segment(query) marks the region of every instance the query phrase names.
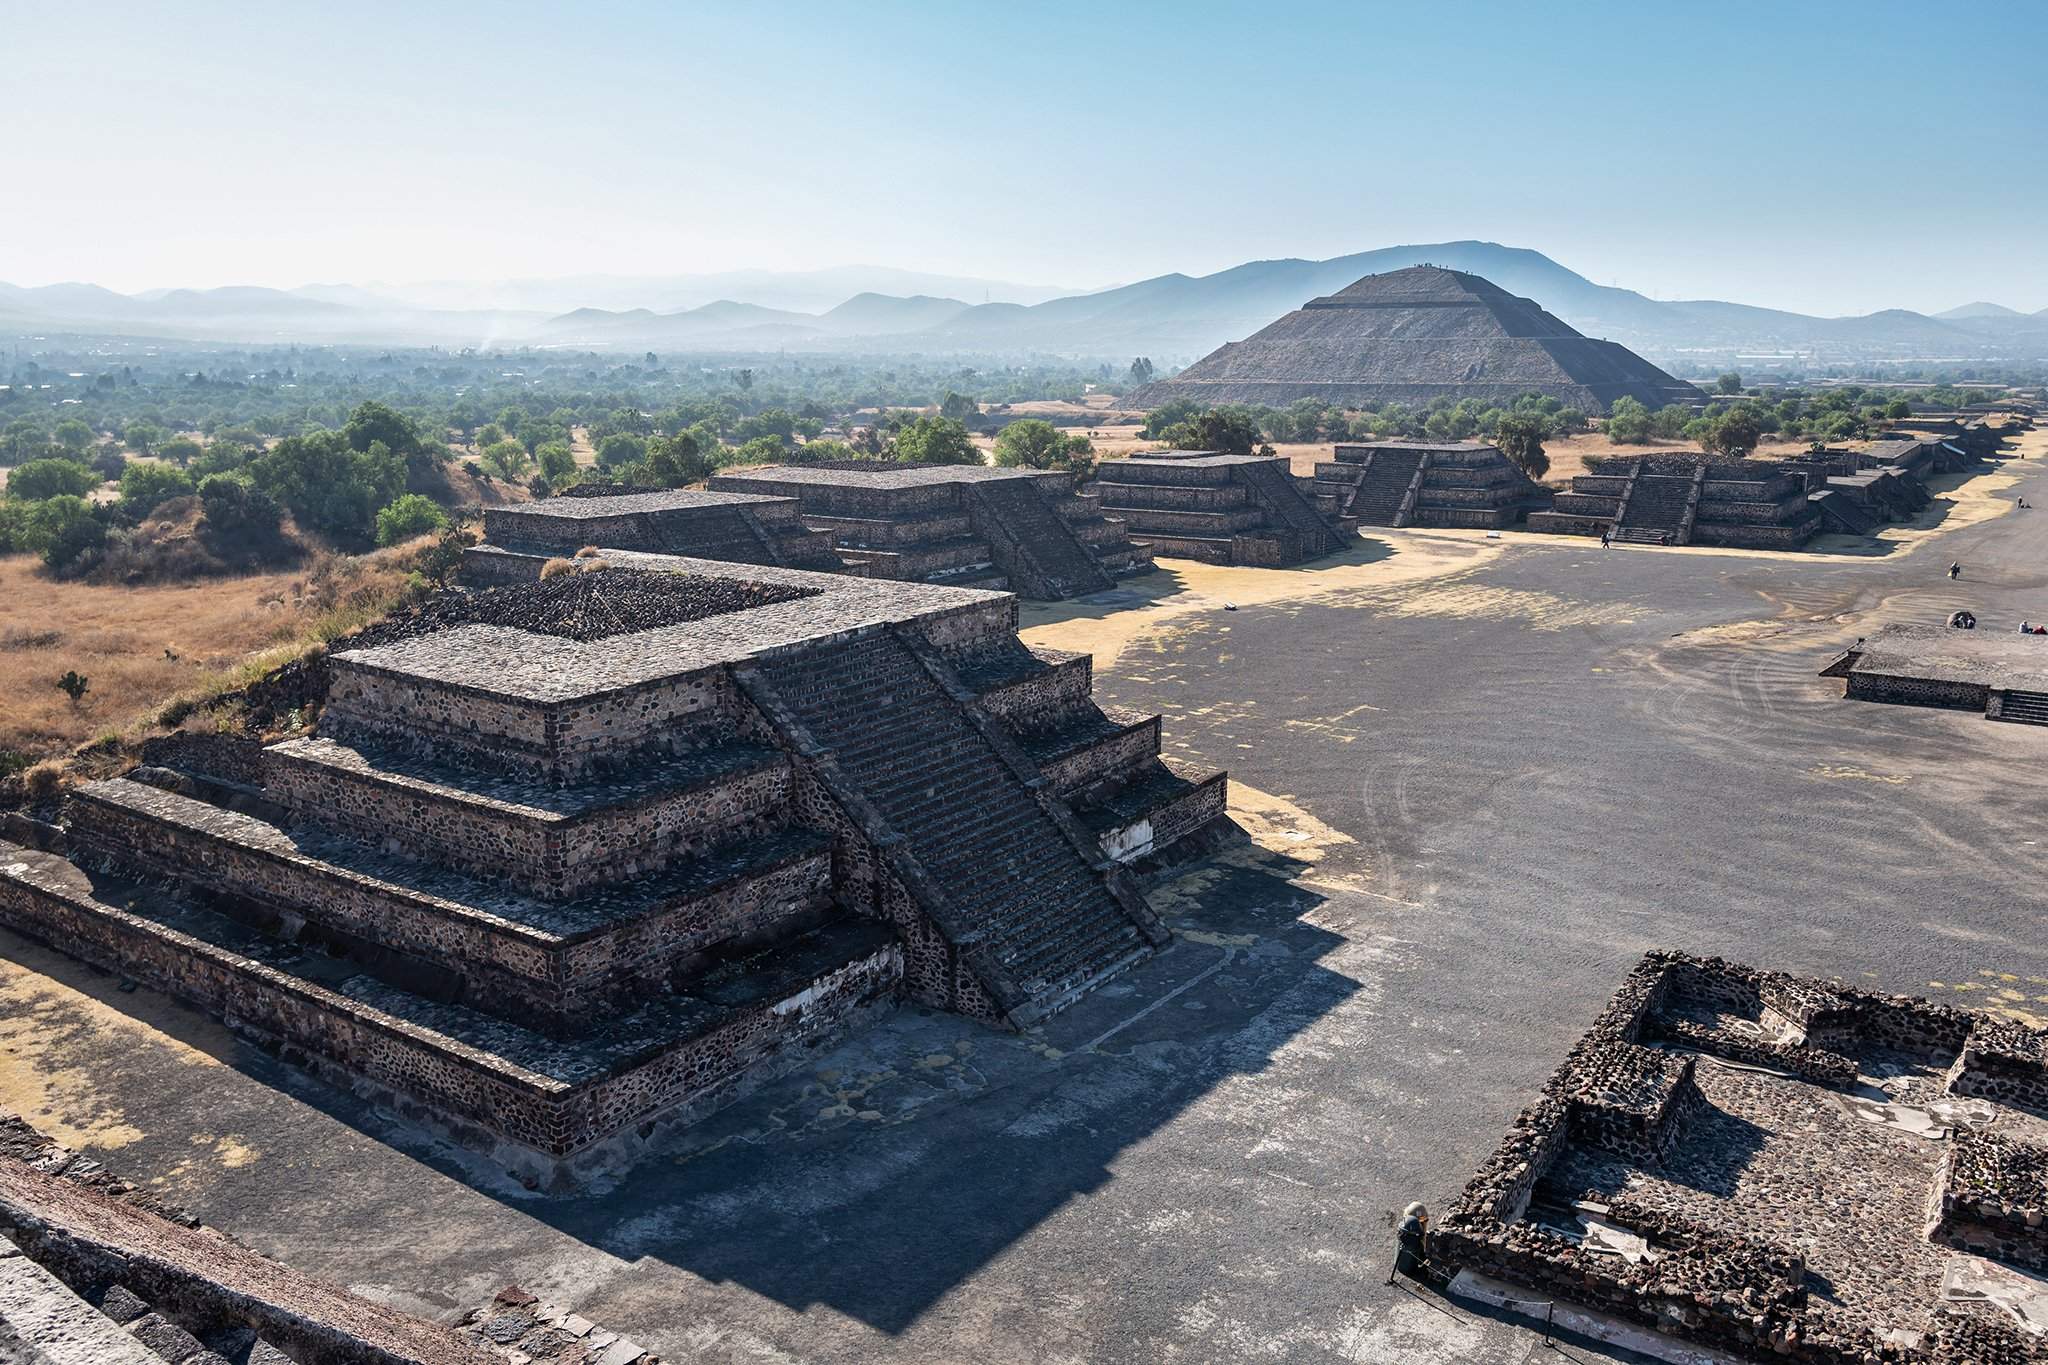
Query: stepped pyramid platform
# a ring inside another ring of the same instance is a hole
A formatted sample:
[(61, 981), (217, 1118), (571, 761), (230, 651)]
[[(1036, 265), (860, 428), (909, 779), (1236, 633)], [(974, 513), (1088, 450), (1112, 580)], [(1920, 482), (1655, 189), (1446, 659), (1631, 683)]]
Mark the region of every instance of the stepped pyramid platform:
[(883, 461), (846, 461), (797, 466), (774, 466), (714, 476), (709, 485), (714, 491), (797, 499), (805, 526), (829, 537), (848, 572), (897, 581), (1012, 590), (1035, 600), (1060, 600), (1110, 589), (1115, 579), (1150, 569), (1150, 548), (1129, 538), (1124, 524), (1077, 494), (1074, 474), (981, 466), (925, 465)]
[(1613, 1328), (1615, 1320), (1739, 1359), (1824, 1365), (1884, 1361), (1902, 1365), (2019, 1365), (2048, 1358), (2036, 1329), (2048, 1307), (2048, 1105), (2048, 1034), (2005, 1017), (1663, 950), (1646, 955), (1430, 1234), (1430, 1256), (1459, 1269), (1449, 1292), (1501, 1306), (1529, 1321), (1634, 1344)]
[(1158, 553), (1213, 563), (1283, 568), (1338, 552), (1351, 542), (1356, 523), (1326, 514), (1300, 486), (1284, 459), (1206, 451), (1161, 451), (1100, 463), (1088, 495), (1101, 504), (1105, 513), (1126, 523)]
[(1389, 441), (1335, 445), (1333, 461), (1317, 463), (1314, 487), (1319, 506), (1327, 516), (1352, 518), (1356, 523), (1391, 527), (1436, 526), (1492, 529), (1512, 525), (1543, 500), (1542, 491), (1494, 445), (1481, 442), (1434, 443)]
[(1306, 398), (1342, 407), (1395, 402), (1417, 406), (1438, 398), (1504, 404), (1535, 392), (1589, 412), (1604, 412), (1621, 396), (1633, 397), (1650, 407), (1705, 402), (1705, 395), (1613, 342), (1586, 337), (1526, 298), (1519, 298), (1478, 276), (1425, 265), (1364, 277), (1336, 294), (1315, 299), (1242, 341), (1228, 343), (1172, 378), (1145, 385), (1122, 400), (1131, 409), (1151, 409), (1178, 398), (1201, 404), (1246, 403), (1279, 407)]
[(804, 526), (796, 499), (739, 493), (675, 490), (603, 496), (565, 496), (484, 510), (485, 543), (465, 552), (463, 581), (474, 586), (531, 581), (547, 558), (572, 557), (585, 546), (662, 553), (751, 564), (828, 571), (843, 569), (829, 535)]
[(2005, 629), (1957, 629), (1945, 626), (1887, 625), (1842, 653), (1821, 670), (1821, 676), (1844, 678), (1846, 698), (1977, 711), (1991, 719), (2030, 724), (2048, 724), (2048, 638)]
[(1589, 456), (1586, 473), (1574, 477), (1569, 490), (1556, 496), (1550, 510), (1529, 514), (1529, 530), (1582, 536), (1611, 533), (1616, 542), (1652, 545), (1714, 545), (1744, 548), (1799, 549), (1822, 528), (1822, 511), (1808, 497), (1803, 474), (1765, 461), (1714, 461), (1702, 456)]
[(212, 764), (204, 743), (179, 747), (180, 767), (148, 767), (76, 790), (42, 848), (0, 843), (0, 923), (220, 1014), (265, 1046), (477, 1148), (526, 1178), (554, 1185), (618, 1165), (658, 1136), (888, 1009), (901, 997), (1017, 1028), (1047, 1016), (1166, 941), (1130, 870), (1200, 850), (1229, 831), (1224, 774), (1171, 767), (1159, 757), (1159, 719), (1097, 708), (1087, 656), (1033, 653), (1017, 639), (1014, 595), (618, 551), (542, 583), (447, 595), (333, 653), (317, 732)]

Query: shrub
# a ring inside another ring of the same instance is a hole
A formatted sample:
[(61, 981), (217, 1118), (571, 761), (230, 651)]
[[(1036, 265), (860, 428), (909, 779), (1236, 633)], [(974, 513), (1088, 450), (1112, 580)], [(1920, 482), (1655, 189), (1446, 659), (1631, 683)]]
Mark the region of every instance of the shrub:
[(39, 501), (62, 496), (83, 497), (97, 488), (102, 480), (96, 472), (84, 464), (68, 458), (46, 458), (31, 461), (16, 467), (8, 478), (5, 491), (9, 499), (19, 501)]
[(445, 529), (449, 519), (437, 504), (420, 494), (406, 493), (395, 499), (377, 513), (375, 538), (378, 546), (390, 546), (421, 535)]
[(140, 520), (168, 499), (190, 495), (194, 490), (193, 481), (183, 470), (169, 465), (151, 462), (137, 462), (128, 464), (121, 477), (121, 511), (132, 520)]

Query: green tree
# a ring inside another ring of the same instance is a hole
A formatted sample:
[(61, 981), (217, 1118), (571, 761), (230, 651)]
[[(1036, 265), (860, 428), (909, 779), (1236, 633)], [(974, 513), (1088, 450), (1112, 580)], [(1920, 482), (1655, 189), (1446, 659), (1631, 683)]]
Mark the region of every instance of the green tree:
[(1745, 458), (1752, 453), (1762, 438), (1763, 433), (1756, 417), (1745, 407), (1738, 407), (1706, 420), (1698, 438), (1703, 451), (1738, 459)]
[(740, 368), (732, 371), (732, 376), (736, 385), (743, 391), (750, 391), (755, 381), (755, 371), (750, 368)]
[(578, 470), (570, 445), (566, 442), (555, 441), (544, 444), (536, 454), (543, 475), (556, 490), (567, 486), (574, 481)]
[(127, 448), (143, 458), (152, 455), (160, 444), (169, 438), (169, 433), (162, 427), (147, 420), (128, 424), (124, 431), (124, 440)]
[(203, 506), (205, 522), (210, 530), (223, 535), (272, 535), (279, 529), (280, 509), (275, 501), (241, 479), (223, 474), (215, 474), (200, 480), (196, 490)]
[(89, 690), (89, 679), (74, 670), (69, 670), (56, 681), (56, 687), (65, 693), (73, 707), (77, 707)]
[(158, 449), (158, 455), (162, 458), (168, 460), (180, 468), (187, 468), (192, 461), (203, 454), (204, 447), (198, 441), (186, 436), (177, 436), (163, 443)]
[(900, 461), (960, 465), (979, 465), (984, 463), (980, 450), (975, 447), (965, 427), (961, 422), (940, 417), (920, 416), (904, 427), (897, 435), (891, 448), (891, 457)]
[(16, 467), (9, 476), (4, 492), (11, 501), (38, 501), (64, 495), (83, 497), (98, 487), (102, 481), (98, 473), (77, 461), (60, 458), (45, 458), (31, 461)]
[(1130, 385), (1137, 386), (1148, 383), (1154, 378), (1156, 371), (1155, 367), (1148, 357), (1139, 356), (1132, 361), (1127, 372), (1127, 378)]
[(1741, 394), (1743, 387), (1741, 376), (1735, 372), (1728, 372), (1720, 375), (1716, 382), (1716, 392), (1725, 395), (1732, 395)]
[(530, 457), (525, 447), (518, 440), (506, 439), (487, 447), (481, 454), (481, 461), (485, 469), (494, 477), (508, 481), (518, 479), (530, 465)]
[(11, 466), (46, 456), (50, 443), (41, 426), (34, 420), (27, 418), (16, 418), (0, 434), (0, 465)]
[(1886, 407), (1884, 415), (1887, 419), (1894, 420), (1909, 418), (1912, 414), (1911, 405), (1905, 398), (1892, 400)]
[(52, 440), (67, 452), (75, 455), (83, 453), (95, 442), (95, 433), (90, 425), (76, 418), (69, 418), (58, 423), (52, 432)]
[(857, 460), (862, 458), (861, 453), (845, 441), (822, 439), (809, 441), (797, 446), (789, 457), (791, 463), (808, 464)]
[(139, 461), (127, 464), (120, 481), (122, 513), (132, 521), (146, 516), (164, 501), (194, 493), (194, 482), (184, 471), (172, 466), (155, 462)]
[(1508, 412), (1501, 417), (1495, 430), (1494, 442), (1506, 457), (1532, 479), (1540, 479), (1549, 471), (1550, 463), (1542, 443), (1548, 433), (1547, 424), (1541, 416), (1527, 412)]
[(1245, 411), (1229, 408), (1216, 408), (1168, 428), (1161, 437), (1171, 448), (1186, 450), (1211, 450), (1227, 454), (1248, 455), (1255, 453), (1273, 454), (1272, 447), (1261, 443), (1259, 428)]
[(94, 514), (93, 507), (80, 496), (62, 495), (40, 501), (31, 508), (16, 537), (18, 548), (40, 554), (49, 568), (61, 572), (72, 568), (98, 551), (106, 540), (106, 527)]
[(420, 494), (406, 493), (396, 498), (376, 514), (375, 536), (378, 546), (390, 546), (429, 533), (445, 529), (450, 520), (437, 504)]
[(324, 431), (286, 438), (249, 465), (253, 485), (291, 511), (301, 528), (331, 535), (355, 544), (368, 543), (373, 538), (375, 513), (403, 492), (407, 472), (403, 460), (377, 441), (366, 452), (353, 451), (340, 431)]
[(605, 436), (597, 448), (597, 463), (602, 468), (614, 470), (637, 463), (647, 455), (648, 444), (645, 439), (636, 435), (621, 432)]
[(1651, 430), (1650, 410), (1637, 399), (1624, 395), (1614, 400), (1605, 422), (1604, 430), (1609, 439), (1617, 443), (1632, 444), (1643, 442), (1649, 438)]
[(1031, 468), (1041, 470), (1070, 470), (1084, 475), (1094, 467), (1093, 447), (1086, 437), (1065, 434), (1049, 422), (1039, 419), (1024, 419), (1004, 426), (994, 440), (994, 463), (1000, 466)]
[(653, 486), (668, 488), (680, 488), (707, 478), (711, 470), (710, 454), (697, 433), (687, 430), (672, 436), (656, 436), (647, 442), (647, 452), (642, 465), (645, 482)]
[(944, 396), (939, 406), (939, 417), (965, 424), (978, 418), (980, 414), (979, 406), (974, 399), (966, 395), (950, 390)]

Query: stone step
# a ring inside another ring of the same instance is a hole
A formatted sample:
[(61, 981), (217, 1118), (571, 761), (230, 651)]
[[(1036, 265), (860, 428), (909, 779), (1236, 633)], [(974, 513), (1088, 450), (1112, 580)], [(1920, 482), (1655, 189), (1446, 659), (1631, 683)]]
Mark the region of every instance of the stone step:
[(1056, 730), (1020, 737), (1020, 745), (1045, 774), (1055, 791), (1065, 796), (1096, 783), (1118, 779), (1137, 764), (1157, 754), (1160, 746), (1160, 717), (1133, 712), (1116, 712), (1090, 707)]
[(562, 787), (419, 759), (409, 754), (347, 745), (327, 738), (282, 741), (264, 751), (265, 791), (299, 818), (389, 851), (440, 862), (473, 875), (517, 881), (545, 899), (560, 900), (628, 878), (651, 875), (730, 839), (785, 827), (792, 787), (788, 759), (777, 750), (738, 744), (658, 759), (636, 776)]
[(727, 945), (772, 938), (824, 913), (831, 901), (831, 840), (804, 828), (773, 832), (719, 846), (656, 875), (559, 903), (537, 900), (496, 882), (378, 850), (353, 839), (308, 827), (291, 828), (123, 778), (88, 785), (72, 794), (66, 810), (72, 846), (142, 875), (172, 877), (217, 908), (271, 935), (345, 957), (395, 984), (564, 1033), (629, 1009)]
[(1227, 777), (1222, 771), (1203, 768), (1164, 756), (1121, 788), (1075, 806), (1078, 819), (1098, 839), (1105, 855), (1119, 861), (1135, 862), (1153, 857), (1220, 820), (1227, 819)]
[(844, 918), (701, 977), (687, 994), (666, 995), (569, 1042), (457, 1005), (426, 1001), (359, 972), (346, 963), (273, 940), (225, 916), (142, 883), (86, 874), (55, 856), (0, 842), (0, 924), (229, 1019), (237, 1030), (328, 1077), (350, 1078), (359, 1093), (431, 1122), (518, 1172), (552, 1184), (650, 1139), (654, 1124), (675, 1124), (729, 1101), (742, 1081), (751, 1084), (809, 1058), (811, 1048), (894, 1001), (901, 982), (902, 954), (891, 928), (878, 921)]
[[(1109, 947), (1097, 941), (1105, 915), (1139, 932), (1092, 863), (1082, 857), (1048, 811), (902, 641), (884, 630), (834, 648), (763, 659), (761, 677), (834, 758), (841, 775), (864, 795), (938, 885), (948, 904), (953, 932), (998, 963), (1039, 961), (1041, 938), (1062, 942), (1085, 957)], [(989, 983), (1005, 1012), (1042, 1010), (1053, 984), (1034, 967), (1012, 985)]]
[(2007, 690), (2002, 695), (1996, 718), (2007, 722), (2037, 725), (2048, 725), (2048, 693), (2043, 693), (2018, 690)]

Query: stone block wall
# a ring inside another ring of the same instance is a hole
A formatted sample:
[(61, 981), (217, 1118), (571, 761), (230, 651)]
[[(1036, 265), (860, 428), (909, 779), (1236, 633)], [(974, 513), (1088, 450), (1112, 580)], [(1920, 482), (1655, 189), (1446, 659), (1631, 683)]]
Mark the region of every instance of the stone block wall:
[(1966, 710), (1980, 712), (1986, 710), (1992, 691), (1987, 684), (1886, 675), (1853, 669), (1845, 679), (1845, 696), (1859, 700)]

